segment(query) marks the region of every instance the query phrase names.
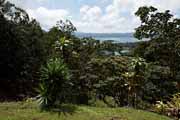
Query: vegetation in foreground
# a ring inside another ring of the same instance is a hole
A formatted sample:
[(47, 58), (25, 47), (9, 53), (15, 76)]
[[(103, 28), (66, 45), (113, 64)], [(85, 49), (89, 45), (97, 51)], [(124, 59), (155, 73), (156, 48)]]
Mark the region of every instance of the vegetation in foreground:
[(140, 110), (136, 110), (131, 108), (114, 108), (98, 107), (79, 106), (73, 105), (62, 105), (61, 110), (55, 109), (50, 112), (41, 112), (37, 107), (36, 103), (28, 102), (11, 102), (9, 103), (1, 103), (0, 106), (0, 120), (60, 120), (58, 119), (65, 120), (171, 120), (170, 118), (153, 113)]

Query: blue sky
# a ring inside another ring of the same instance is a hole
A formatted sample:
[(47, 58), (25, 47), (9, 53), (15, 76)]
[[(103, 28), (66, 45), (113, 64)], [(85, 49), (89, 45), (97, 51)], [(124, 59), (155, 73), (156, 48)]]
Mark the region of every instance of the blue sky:
[(68, 19), (72, 21), (72, 22), (77, 28), (79, 32), (92, 32), (103, 33), (132, 32), (140, 23), (139, 19), (134, 15), (134, 13), (140, 6), (144, 6), (144, 5), (148, 6), (152, 5), (156, 7), (161, 11), (168, 9), (171, 10), (175, 17), (179, 17), (180, 15), (180, 0), (8, 0), (14, 3), (18, 6), (24, 8), (29, 14), (32, 18), (36, 18), (39, 22), (43, 28), (47, 30), (56, 24), (57, 21), (61, 19), (63, 20)]

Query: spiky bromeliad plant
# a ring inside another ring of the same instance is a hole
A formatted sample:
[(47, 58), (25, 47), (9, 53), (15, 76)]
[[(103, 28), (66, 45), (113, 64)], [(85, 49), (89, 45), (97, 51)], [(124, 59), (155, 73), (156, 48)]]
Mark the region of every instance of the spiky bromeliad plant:
[(42, 66), (41, 71), (41, 77), (40, 86), (38, 90), (39, 94), (38, 97), (38, 101), (40, 105), (41, 109), (46, 109), (54, 106), (56, 102), (57, 103), (62, 103), (65, 95), (64, 96), (65, 90), (65, 86), (67, 85), (69, 78), (70, 75), (69, 74), (68, 69), (65, 64), (64, 64), (62, 59), (58, 58), (54, 58), (47, 61), (46, 65)]

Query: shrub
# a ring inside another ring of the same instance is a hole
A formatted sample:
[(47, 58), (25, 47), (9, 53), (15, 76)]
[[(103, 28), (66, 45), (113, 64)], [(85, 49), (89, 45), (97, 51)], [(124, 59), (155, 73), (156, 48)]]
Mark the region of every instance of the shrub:
[(69, 79), (69, 74), (68, 69), (61, 59), (57, 58), (53, 59), (50, 59), (45, 66), (42, 66), (41, 71), (41, 81), (39, 86), (40, 86), (38, 90), (39, 92), (38, 100), (42, 109), (52, 107), (54, 106), (56, 102), (61, 103), (64, 101), (65, 93), (65, 89)]
[(160, 113), (163, 114), (173, 117), (176, 119), (179, 119), (180, 117), (180, 93), (174, 95), (172, 95), (174, 96), (170, 99), (171, 100), (166, 103), (163, 103), (161, 100), (161, 102), (159, 101), (155, 106), (155, 111)]

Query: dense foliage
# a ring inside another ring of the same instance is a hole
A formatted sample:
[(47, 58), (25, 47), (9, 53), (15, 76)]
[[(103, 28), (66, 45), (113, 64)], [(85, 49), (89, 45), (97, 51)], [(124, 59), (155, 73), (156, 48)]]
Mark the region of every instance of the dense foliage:
[(157, 9), (153, 7), (141, 7), (136, 13), (137, 16), (139, 16), (142, 22), (141, 26), (136, 29), (135, 37), (139, 39), (144, 39), (142, 38), (150, 39), (149, 44), (145, 46), (144, 54), (142, 54), (142, 56), (151, 62), (156, 62), (160, 65), (163, 66), (167, 66), (170, 68), (171, 74), (171, 79), (174, 80), (180, 79), (176, 77), (178, 73), (179, 65), (179, 58), (180, 60), (179, 51), (180, 50), (179, 46), (180, 36), (179, 38), (180, 28), (180, 19), (174, 18), (172, 14), (171, 15), (169, 9), (164, 12), (157, 12)]
[(153, 91), (155, 92), (152, 94), (154, 97), (154, 99), (159, 99), (168, 97), (170, 95), (179, 91), (179, 69), (180, 65), (179, 60), (180, 59), (179, 50), (180, 50), (179, 46), (180, 36), (179, 38), (180, 28), (180, 19), (176, 18), (173, 17), (173, 16), (168, 9), (164, 12), (158, 12), (156, 8), (152, 7), (140, 7), (138, 11), (135, 14), (139, 17), (140, 17), (142, 23), (140, 24), (142, 25), (137, 28), (136, 27), (135, 37), (139, 39), (143, 39), (145, 38), (151, 40), (147, 42), (142, 42), (135, 50), (135, 54), (140, 56), (147, 60), (147, 62), (151, 62), (151, 67), (149, 76), (147, 76), (148, 78), (151, 82), (155, 89)]
[[(31, 89), (33, 91), (32, 87), (38, 79), (38, 77), (37, 73), (40, 66), (43, 62), (45, 58), (45, 52), (44, 45), (42, 37), (44, 33), (38, 23), (34, 20), (29, 20), (27, 13), (23, 10), (14, 6), (14, 5), (8, 2), (2, 1), (0, 4), (0, 60), (1, 58), (0, 65), (0, 78), (1, 82), (0, 87), (1, 90), (0, 95), (2, 100), (5, 97), (17, 97), (15, 98), (23, 97), (25, 93), (26, 94), (32, 95)], [(17, 93), (21, 93), (21, 95), (17, 95)], [(14, 11), (11, 10), (14, 8)]]

